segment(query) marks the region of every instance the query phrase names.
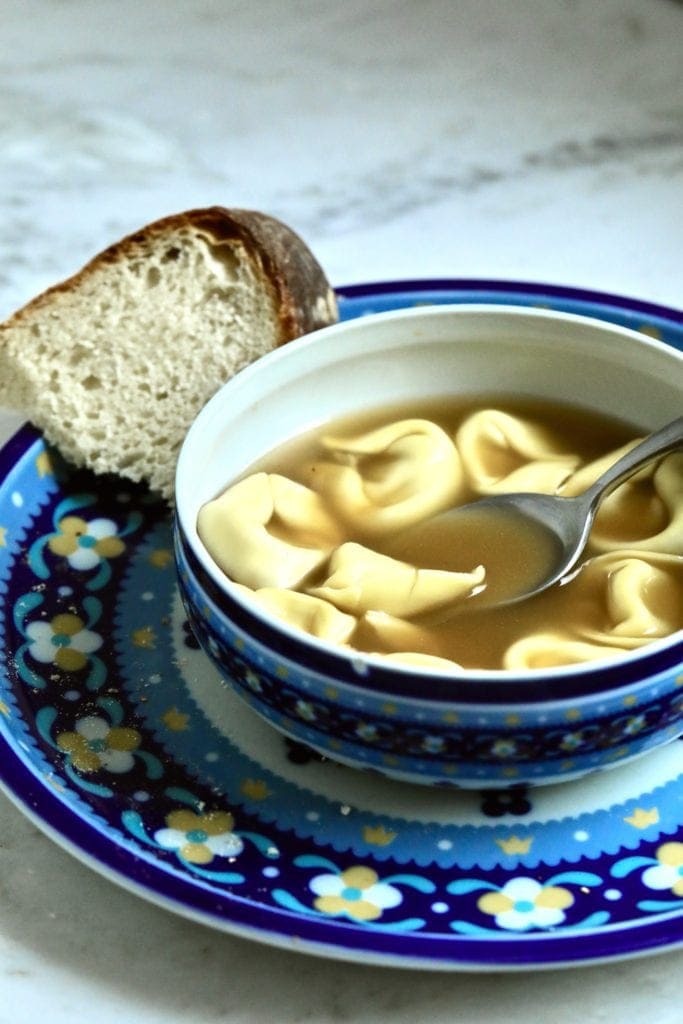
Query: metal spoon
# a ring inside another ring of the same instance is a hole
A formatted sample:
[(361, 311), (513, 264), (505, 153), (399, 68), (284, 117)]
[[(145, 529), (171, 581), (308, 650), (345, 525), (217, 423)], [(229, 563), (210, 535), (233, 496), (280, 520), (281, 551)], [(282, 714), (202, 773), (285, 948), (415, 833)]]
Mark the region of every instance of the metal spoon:
[(545, 590), (566, 575), (576, 563), (587, 542), (595, 515), (602, 500), (614, 489), (648, 463), (683, 446), (683, 417), (679, 417), (643, 440), (609, 467), (595, 482), (580, 495), (573, 497), (564, 497), (533, 493), (509, 493), (482, 499), (452, 511), (456, 515), (472, 512), (509, 516), (513, 515), (552, 536), (557, 554), (548, 566), (547, 574), (531, 587), (510, 594), (496, 595), (493, 604), (510, 604), (524, 600)]

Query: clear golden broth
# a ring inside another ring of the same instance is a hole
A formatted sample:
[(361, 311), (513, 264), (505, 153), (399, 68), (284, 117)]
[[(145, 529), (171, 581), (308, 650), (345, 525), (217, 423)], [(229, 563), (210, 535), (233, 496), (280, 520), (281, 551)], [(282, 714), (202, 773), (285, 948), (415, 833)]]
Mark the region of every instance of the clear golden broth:
[[(248, 470), (248, 474), (259, 471), (277, 473), (315, 489), (315, 464), (327, 455), (320, 444), (323, 435), (354, 436), (387, 423), (409, 418), (429, 418), (452, 437), (468, 415), (483, 408), (493, 408), (525, 419), (552, 432), (559, 452), (578, 454), (583, 464), (602, 456), (643, 433), (634, 426), (582, 408), (530, 399), (526, 400), (498, 394), (463, 398), (454, 397), (396, 404), (329, 421), (275, 449)], [(525, 535), (516, 523), (496, 524), (495, 529), (475, 517), (458, 537), (451, 519), (446, 518), (440, 527), (437, 519), (419, 526), (381, 536), (366, 534), (361, 526), (352, 530), (342, 523), (345, 538), (420, 567), (467, 571), (480, 562), (491, 567), (491, 577), (502, 594), (523, 587), (526, 580), (537, 579), (554, 556), (554, 546), (533, 529)], [(436, 615), (421, 620), (423, 640), (412, 649), (454, 661), (466, 668), (501, 669), (504, 653), (514, 641), (572, 617), (587, 621), (601, 619), (600, 595), (583, 589), (579, 603), (574, 605), (571, 585), (552, 589), (528, 601), (505, 607), (491, 607), (474, 597), (444, 622)], [(361, 651), (381, 652), (376, 635), (359, 626), (353, 637), (353, 646)], [(628, 529), (634, 537), (638, 536), (639, 508), (635, 507)], [(463, 503), (479, 497), (471, 492), (464, 496)], [(651, 501), (644, 490), (642, 501)], [(316, 578), (306, 580), (308, 585), (315, 584)], [(589, 543), (585, 557), (592, 555)]]

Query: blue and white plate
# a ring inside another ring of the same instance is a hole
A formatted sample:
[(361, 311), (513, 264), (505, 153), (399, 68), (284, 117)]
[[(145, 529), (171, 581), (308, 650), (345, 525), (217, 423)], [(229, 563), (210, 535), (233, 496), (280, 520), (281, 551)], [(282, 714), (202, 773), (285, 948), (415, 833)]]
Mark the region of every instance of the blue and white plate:
[[(535, 790), (464, 792), (405, 786), (335, 765), (279, 736), (221, 683), (189, 631), (176, 588), (169, 515), (144, 490), (115, 478), (98, 478), (65, 465), (32, 428), (24, 426), (0, 452), (0, 777), (7, 793), (29, 817), (76, 856), (133, 892), (214, 928), (297, 950), (349, 960), (434, 969), (522, 969), (612, 960), (683, 945), (683, 743), (677, 741), (635, 763), (565, 785)], [(419, 303), (494, 302), (539, 305), (619, 322), (683, 348), (683, 313), (627, 299), (557, 287), (495, 282), (443, 280), (360, 285), (339, 289), (342, 318)]]

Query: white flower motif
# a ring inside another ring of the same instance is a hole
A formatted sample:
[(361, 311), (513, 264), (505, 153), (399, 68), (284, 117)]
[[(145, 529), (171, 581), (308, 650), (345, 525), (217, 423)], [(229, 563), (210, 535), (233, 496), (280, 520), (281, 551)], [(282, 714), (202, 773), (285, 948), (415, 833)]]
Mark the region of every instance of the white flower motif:
[(128, 771), (134, 766), (135, 760), (133, 754), (130, 750), (114, 748), (111, 744), (113, 739), (115, 742), (116, 733), (112, 736), (112, 727), (105, 719), (97, 716), (86, 716), (78, 721), (75, 726), (75, 731), (85, 739), (90, 749), (96, 753), (103, 767), (107, 770), (114, 773), (124, 773)]
[(534, 879), (520, 876), (510, 879), (503, 888), (495, 892), (489, 892), (480, 897), (477, 905), (482, 912), (494, 916), (498, 927), (513, 931), (525, 931), (531, 928), (546, 928), (559, 925), (565, 918), (564, 910), (573, 904), (574, 898), (570, 891), (563, 887), (550, 885), (544, 886)]
[(358, 865), (339, 873), (325, 873), (314, 877), (309, 884), (311, 890), (317, 897), (314, 903), (315, 907), (322, 912), (334, 916), (345, 915), (357, 920), (369, 921), (379, 918), (383, 911), (398, 906), (402, 901), (402, 895), (396, 887), (386, 882), (381, 882), (373, 869)]
[(167, 827), (156, 831), (154, 837), (156, 841), (162, 848), (176, 851), (183, 859), (194, 864), (208, 864), (216, 857), (232, 858), (239, 855), (244, 847), (242, 839), (234, 833), (234, 818), (229, 812), (211, 812), (202, 816), (188, 810), (177, 810), (168, 815), (166, 819)]
[(296, 711), (299, 717), (307, 721), (314, 721), (316, 718), (316, 712), (314, 707), (309, 702), (302, 700), (297, 700), (295, 707)]
[(366, 741), (371, 742), (377, 739), (377, 728), (373, 724), (361, 722), (355, 727), (355, 733), (362, 739)]
[(500, 759), (504, 759), (514, 757), (517, 752), (517, 745), (513, 739), (499, 739), (494, 742), (491, 748), (491, 752), (493, 756)]
[(102, 644), (102, 636), (86, 628), (79, 616), (69, 613), (63, 613), (56, 616), (49, 622), (38, 621), (30, 623), (26, 628), (26, 635), (30, 641), (29, 652), (34, 659), (42, 663), (54, 663), (66, 670), (73, 670), (83, 667), (87, 660), (87, 655), (97, 650)]
[(443, 738), (438, 736), (426, 735), (422, 741), (422, 748), (427, 752), (436, 754), (441, 752), (444, 748), (445, 742)]
[(659, 847), (656, 854), (658, 864), (649, 868), (643, 873), (642, 882), (646, 887), (656, 890), (671, 890), (675, 895), (683, 897), (683, 843), (677, 842), (668, 842)]
[(245, 681), (248, 687), (254, 692), (261, 693), (263, 689), (260, 679), (257, 673), (250, 669), (245, 672)]
[(141, 738), (139, 731), (129, 727), (113, 726), (101, 716), (90, 715), (82, 718), (75, 724), (75, 731), (61, 733), (57, 737), (57, 743), (60, 749), (69, 755), (72, 764), (81, 771), (88, 772), (103, 769), (113, 773), (125, 773), (133, 768), (135, 761), (134, 752), (139, 746)]
[(67, 516), (59, 524), (59, 532), (49, 540), (49, 546), (55, 553), (64, 556), (72, 567), (78, 570), (89, 570), (99, 565), (102, 560), (119, 556), (125, 549), (125, 545), (117, 535), (117, 527), (115, 522), (106, 518), (97, 518), (89, 522), (77, 516)]
[(646, 726), (647, 722), (646, 718), (644, 714), (639, 714), (628, 719), (623, 729), (623, 733), (626, 735), (633, 735), (639, 732)]

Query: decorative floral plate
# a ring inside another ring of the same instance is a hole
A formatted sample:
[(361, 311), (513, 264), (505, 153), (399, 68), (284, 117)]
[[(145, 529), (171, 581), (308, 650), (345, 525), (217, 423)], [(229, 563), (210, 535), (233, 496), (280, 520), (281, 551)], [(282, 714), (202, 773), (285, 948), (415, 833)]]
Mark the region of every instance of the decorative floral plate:
[[(0, 452), (0, 775), (7, 793), (40, 827), (85, 862), (139, 895), (213, 927), (292, 949), (363, 962), (436, 969), (506, 969), (585, 964), (683, 945), (683, 743), (676, 742), (632, 764), (551, 788), (469, 792), (406, 786), (337, 766), (279, 736), (221, 683), (188, 629), (176, 588), (168, 511), (142, 490), (118, 479), (98, 478), (64, 465), (33, 429), (24, 426)], [(348, 318), (416, 303), (480, 301), (545, 306), (617, 321), (683, 347), (683, 313), (622, 298), (555, 287), (480, 281), (436, 281), (361, 285), (340, 289), (341, 316)]]

